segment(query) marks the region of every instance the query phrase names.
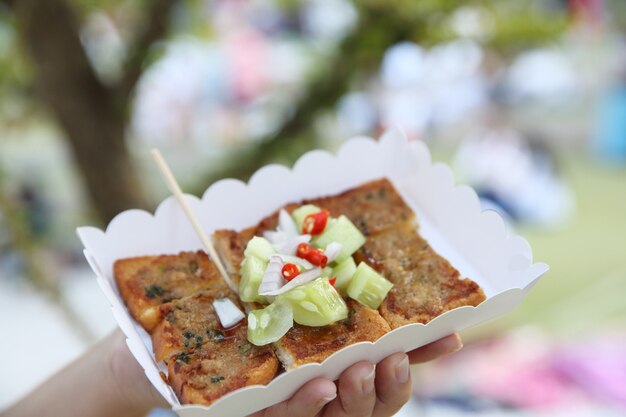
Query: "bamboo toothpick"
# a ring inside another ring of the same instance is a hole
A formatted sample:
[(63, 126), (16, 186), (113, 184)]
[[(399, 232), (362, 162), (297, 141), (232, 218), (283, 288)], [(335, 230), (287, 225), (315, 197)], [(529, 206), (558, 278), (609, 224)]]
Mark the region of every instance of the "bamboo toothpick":
[(204, 232), (197, 219), (184, 197), (183, 193), (172, 172), (158, 149), (152, 149), (151, 153), (164, 179), (169, 190), (174, 196), (190, 222), (213, 261), (217, 267), (224, 280), (233, 291), (237, 292), (237, 287), (233, 284), (216, 251), (211, 241)]

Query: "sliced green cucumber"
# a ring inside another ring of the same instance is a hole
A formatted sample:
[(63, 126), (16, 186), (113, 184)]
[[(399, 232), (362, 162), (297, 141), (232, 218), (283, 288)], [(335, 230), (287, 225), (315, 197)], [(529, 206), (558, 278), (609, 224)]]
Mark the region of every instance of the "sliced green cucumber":
[(304, 205), (294, 210), (291, 214), (297, 225), (298, 232), (302, 232), (302, 225), (305, 219), (308, 215), (316, 213), (322, 210), (314, 205)]
[(289, 304), (285, 303), (275, 302), (263, 309), (251, 311), (248, 316), (248, 321), (247, 338), (253, 345), (261, 346), (278, 341), (283, 336), (293, 327), (293, 317), (292, 310)]
[(329, 282), (328, 278), (321, 277), (309, 283), (297, 287), (287, 292), (279, 297), (280, 302), (285, 302), (290, 304), (292, 308), (294, 321), (302, 325), (309, 326), (325, 326), (347, 318), (348, 312), (347, 306), (345, 302)]
[(329, 223), (322, 234), (314, 240), (314, 244), (321, 248), (326, 248), (331, 242), (339, 242), (342, 246), (341, 250), (335, 261), (339, 263), (346, 259), (359, 249), (365, 242), (365, 238), (356, 227), (346, 216), (342, 215), (334, 221)]
[(247, 302), (257, 302), (264, 303), (266, 302), (266, 298), (258, 294), (258, 290), (263, 278), (268, 262), (255, 256), (246, 256), (241, 267), (241, 279), (239, 287), (239, 294), (242, 301)]
[(339, 290), (342, 295), (345, 295), (348, 287), (351, 281), (353, 276), (357, 269), (356, 263), (352, 257), (348, 257), (333, 268), (333, 272), (336, 277), (335, 288)]
[(348, 296), (356, 300), (360, 303), (373, 309), (377, 309), (386, 297), (393, 284), (387, 280), (366, 263), (361, 262), (357, 268), (348, 287)]
[(254, 256), (268, 262), (270, 255), (276, 253), (275, 249), (267, 239), (261, 237), (255, 236), (248, 243), (244, 252), (244, 255), (247, 257)]
[(393, 286), (394, 285), (382, 276), (367, 264), (361, 262), (358, 266), (347, 289), (347, 294), (360, 303), (373, 309), (377, 309)]

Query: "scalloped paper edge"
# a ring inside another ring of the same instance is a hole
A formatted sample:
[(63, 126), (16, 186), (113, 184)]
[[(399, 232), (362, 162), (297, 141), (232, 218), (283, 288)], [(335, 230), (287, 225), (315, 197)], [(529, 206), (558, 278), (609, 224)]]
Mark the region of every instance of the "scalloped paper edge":
[(201, 249), (202, 245), (183, 213), (172, 197), (165, 199), (153, 214), (140, 210), (128, 210), (115, 217), (104, 231), (93, 227), (79, 227), (77, 232), (85, 248), (85, 256), (111, 306), (113, 314), (126, 337), (129, 348), (143, 368), (149, 380), (181, 417), (215, 417), (227, 415), (247, 415), (289, 398), (304, 383), (319, 376), (334, 380), (350, 365), (362, 360), (376, 363), (392, 353), (412, 350), (452, 333), (471, 327), (509, 312), (520, 304), (540, 277), (550, 269), (543, 263), (533, 263), (530, 245), (523, 237), (509, 233), (501, 217), (495, 212), (481, 211), (477, 195), (469, 186), (454, 186), (452, 171), (444, 164), (432, 163), (429, 149), (421, 142), (409, 142), (401, 130), (395, 129), (385, 133), (378, 141), (362, 137), (354, 138), (346, 142), (335, 155), (318, 150), (305, 153), (291, 169), (278, 165), (268, 165), (258, 170), (247, 183), (231, 179), (220, 180), (208, 188), (201, 199), (189, 195), (185, 196), (207, 233), (223, 228), (243, 229), (256, 223), (262, 218), (287, 203), (337, 193), (381, 177), (388, 177), (416, 213), (422, 237), (464, 275), (476, 281), (486, 293), (488, 299), (476, 307), (462, 307), (446, 312), (425, 325), (413, 324), (396, 329), (373, 343), (363, 342), (349, 346), (335, 353), (320, 364), (309, 364), (280, 375), (266, 386), (247, 387), (228, 394), (209, 407), (180, 404), (173, 391), (161, 378), (159, 368), (153, 357), (150, 337), (130, 315), (118, 293), (113, 277), (113, 263), (120, 258)]

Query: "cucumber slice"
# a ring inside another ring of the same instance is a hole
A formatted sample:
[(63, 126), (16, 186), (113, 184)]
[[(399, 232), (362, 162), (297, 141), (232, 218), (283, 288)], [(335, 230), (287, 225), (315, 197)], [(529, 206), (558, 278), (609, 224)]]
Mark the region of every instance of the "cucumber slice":
[(357, 269), (356, 263), (352, 257), (349, 257), (334, 267), (333, 272), (337, 279), (335, 283), (335, 288), (339, 290), (342, 295), (345, 295), (348, 287), (351, 281), (353, 276)]
[(360, 303), (373, 309), (377, 309), (393, 286), (393, 284), (387, 280), (367, 264), (361, 262), (358, 266), (347, 289), (347, 294)]
[(326, 227), (323, 233), (314, 240), (315, 245), (321, 248), (326, 248), (331, 242), (339, 242), (342, 246), (340, 253), (335, 260), (335, 262), (339, 263), (346, 259), (359, 249), (365, 242), (365, 238), (356, 227), (346, 216), (342, 215), (333, 222), (330, 222)]
[(246, 256), (241, 267), (241, 279), (239, 287), (239, 294), (242, 301), (247, 302), (256, 302), (265, 303), (267, 302), (266, 298), (258, 294), (258, 290), (263, 278), (268, 262), (265, 261), (255, 256)]
[(294, 210), (291, 214), (297, 225), (298, 232), (302, 232), (302, 225), (306, 216), (319, 212), (321, 209), (314, 205), (304, 205)]
[(309, 283), (297, 287), (287, 292), (279, 297), (281, 302), (285, 302), (291, 305), (293, 312), (293, 318), (296, 323), (307, 326), (325, 326), (347, 318), (348, 312), (347, 306), (345, 302), (329, 282), (328, 278), (321, 277)]
[(275, 249), (267, 239), (261, 237), (255, 236), (248, 243), (244, 252), (244, 255), (247, 257), (254, 256), (268, 262), (270, 255), (276, 253)]
[(248, 324), (247, 335), (248, 341), (257, 346), (261, 346), (278, 341), (283, 336), (293, 327), (293, 316), (291, 308), (289, 304), (276, 302), (262, 309), (251, 311), (248, 316)]

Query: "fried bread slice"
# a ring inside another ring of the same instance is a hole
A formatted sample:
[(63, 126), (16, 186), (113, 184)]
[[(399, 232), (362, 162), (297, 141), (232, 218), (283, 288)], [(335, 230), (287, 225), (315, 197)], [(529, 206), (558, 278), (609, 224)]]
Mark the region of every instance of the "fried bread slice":
[(174, 355), (168, 363), (168, 381), (182, 404), (190, 404), (209, 405), (227, 393), (246, 386), (269, 383), (275, 376), (279, 368), (279, 362), (270, 346), (256, 347), (249, 343), (247, 339), (247, 325), (243, 323), (236, 327), (222, 339), (218, 340), (214, 338), (188, 352), (184, 352)]
[(373, 342), (390, 331), (390, 327), (381, 317), (377, 311), (364, 306), (353, 300), (349, 299), (347, 303), (349, 310), (348, 318), (344, 320), (328, 326), (316, 327), (309, 327), (296, 324), (274, 345), (278, 356), (286, 370), (296, 368), (307, 363), (320, 363), (335, 352), (349, 345), (365, 341)]
[(178, 255), (169, 255), (123, 259), (115, 263), (116, 280), (122, 296), (133, 314), (147, 330), (152, 331), (153, 350), (157, 361), (164, 361), (168, 367), (168, 381), (182, 402), (208, 405), (226, 393), (252, 384), (265, 384), (271, 381), (279, 368), (279, 361), (270, 346), (256, 347), (247, 341), (247, 324), (245, 319), (233, 328), (223, 329), (213, 306), (214, 299), (227, 297), (241, 308), (237, 298), (222, 280), (215, 266), (204, 252), (184, 252)]
[(393, 329), (411, 323), (426, 323), (446, 311), (465, 305), (476, 306), (486, 299), (483, 291), (474, 281), (461, 277), (459, 272), (444, 258), (438, 255), (428, 243), (416, 231), (409, 227), (396, 227), (376, 234), (368, 238), (363, 246), (355, 255), (355, 260), (366, 262), (394, 284), (391, 290), (379, 308), (381, 314)]
[[(367, 237), (382, 231), (397, 227), (398, 224), (414, 224), (415, 215), (411, 209), (396, 190), (388, 179), (379, 179), (354, 188), (334, 196), (305, 200), (303, 204), (312, 204), (327, 209), (332, 217), (338, 217), (343, 214), (347, 216), (361, 232)], [(298, 205), (288, 205), (294, 208)]]
[(244, 251), (247, 244), (250, 239), (255, 236), (255, 232), (262, 234), (262, 231), (257, 232), (256, 227), (246, 229), (240, 232), (224, 229), (216, 231), (213, 235), (213, 242), (217, 252), (222, 260), (225, 267), (230, 276), (233, 283), (238, 286), (240, 282), (240, 276), (239, 274), (240, 266), (244, 258)]
[(379, 308), (381, 314), (393, 329), (411, 323), (426, 323), (444, 312), (465, 305), (475, 306), (484, 301), (485, 296), (481, 288), (472, 280), (461, 277), (459, 272), (444, 258), (435, 252), (433, 248), (420, 236), (414, 213), (388, 179), (381, 179), (363, 185), (338, 195), (309, 201), (309, 203), (329, 209), (332, 215), (345, 214), (366, 237), (366, 241), (362, 248), (354, 255), (356, 262), (363, 261), (367, 263), (392, 282), (394, 286)]
[(200, 290), (221, 291), (227, 288), (215, 266), (206, 253), (199, 251), (197, 252), (183, 252), (177, 255), (146, 256), (122, 259), (115, 262), (114, 267), (114, 274), (118, 289), (132, 315), (147, 331), (151, 332), (161, 319), (159, 305), (194, 294)]
[[(156, 360), (168, 362), (171, 357), (184, 352), (188, 352), (208, 342), (220, 342), (229, 337), (233, 337), (233, 329), (223, 329), (212, 303), (219, 298), (228, 298), (241, 309), (237, 298), (228, 288), (221, 291), (203, 292), (164, 304), (159, 307), (159, 312), (163, 319), (154, 329), (152, 336), (153, 349)], [(240, 330), (241, 325), (236, 328)]]

